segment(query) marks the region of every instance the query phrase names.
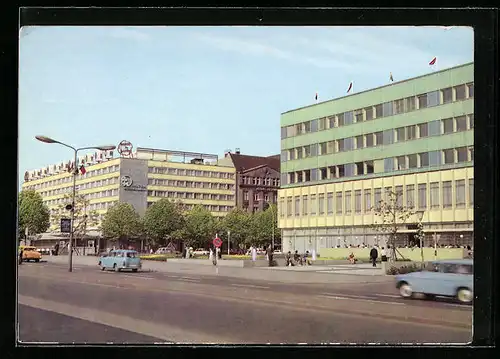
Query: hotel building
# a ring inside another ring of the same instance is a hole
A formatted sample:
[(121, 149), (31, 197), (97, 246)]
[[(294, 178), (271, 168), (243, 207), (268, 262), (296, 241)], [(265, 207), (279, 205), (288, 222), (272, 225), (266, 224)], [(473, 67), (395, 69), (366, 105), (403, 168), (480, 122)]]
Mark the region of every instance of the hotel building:
[[(422, 222), (426, 236), (424, 246), (433, 245), (435, 240), (440, 244), (472, 245), (474, 189), (473, 151), (474, 125), (474, 64), (463, 65), (302, 108), (283, 113), (281, 117), (281, 188), (278, 193), (279, 225), (282, 231), (283, 249), (303, 251), (349, 245), (384, 243), (386, 238), (371, 228), (376, 219), (372, 207), (385, 197), (388, 190), (399, 193), (401, 204), (423, 212)], [(408, 244), (415, 232), (416, 218), (410, 218), (406, 224), (400, 224), (398, 245)]]
[[(99, 225), (104, 215), (111, 206), (119, 202), (131, 203), (140, 215), (144, 214), (148, 206), (163, 198), (182, 201), (188, 210), (197, 204), (203, 204), (214, 216), (222, 217), (235, 207), (235, 168), (230, 164), (219, 163), (217, 155), (143, 148), (137, 148), (131, 158), (113, 158), (113, 152), (89, 154), (79, 158), (77, 167), (84, 165), (87, 173), (77, 175), (77, 195), (85, 195), (89, 202), (88, 211), (94, 211), (98, 214), (99, 222), (92, 228), (88, 228), (95, 236), (99, 236)], [(51, 166), (42, 169), (26, 172), (22, 189), (33, 189), (41, 194), (44, 202), (53, 214), (68, 201), (65, 196), (70, 195), (72, 190), (72, 176), (67, 170), (74, 165), (70, 162)], [(51, 232), (60, 232), (60, 224), (54, 215), (51, 219)]]

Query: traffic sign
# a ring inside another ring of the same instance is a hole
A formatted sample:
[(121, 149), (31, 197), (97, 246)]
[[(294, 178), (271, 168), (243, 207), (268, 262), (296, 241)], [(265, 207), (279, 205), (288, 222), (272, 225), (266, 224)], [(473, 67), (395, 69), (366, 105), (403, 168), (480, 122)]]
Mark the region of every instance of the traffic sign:
[(61, 224), (61, 233), (70, 233), (71, 231), (71, 219), (62, 218), (61, 221), (60, 226)]
[(222, 241), (219, 237), (216, 237), (213, 241), (213, 243), (215, 247), (219, 247), (221, 246), (223, 242)]

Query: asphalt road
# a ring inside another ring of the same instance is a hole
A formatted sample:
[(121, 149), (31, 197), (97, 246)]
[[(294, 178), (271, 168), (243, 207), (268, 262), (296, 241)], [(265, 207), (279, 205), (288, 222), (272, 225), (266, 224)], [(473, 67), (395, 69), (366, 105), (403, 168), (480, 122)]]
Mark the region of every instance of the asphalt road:
[[(394, 292), (394, 288), (381, 288), (377, 282), (377, 292), (367, 284), (363, 286), (337, 286), (333, 289), (315, 285), (280, 285), (251, 281), (196, 277), (170, 276), (166, 273), (124, 273), (102, 272), (97, 268), (82, 268), (70, 274), (59, 266), (33, 264), (20, 266), (19, 297), (20, 304), (107, 326), (139, 333), (143, 339), (125, 333), (116, 335), (123, 342), (145, 342), (164, 341), (192, 343), (423, 343), (469, 342), (471, 338), (471, 308), (452, 304), (426, 301), (403, 301), (399, 298), (383, 297), (384, 290)], [(35, 319), (28, 315), (20, 318), (20, 340), (39, 340), (57, 342), (69, 337), (71, 341), (90, 342), (79, 328), (85, 324), (58, 324), (54, 330), (36, 331)], [(51, 321), (50, 315), (37, 321)]]
[(19, 337), (24, 343), (41, 342), (56, 342), (60, 344), (87, 343), (98, 344), (123, 343), (131, 344), (159, 342), (160, 341), (156, 338), (121, 329), (71, 317), (54, 312), (23, 305), (18, 305), (19, 331)]

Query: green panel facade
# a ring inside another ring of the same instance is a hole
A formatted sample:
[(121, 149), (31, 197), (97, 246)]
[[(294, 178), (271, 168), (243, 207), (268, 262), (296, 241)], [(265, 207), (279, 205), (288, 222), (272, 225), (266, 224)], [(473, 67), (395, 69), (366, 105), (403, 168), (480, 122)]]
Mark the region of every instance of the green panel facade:
[(474, 81), (474, 63), (468, 63), (463, 65), (403, 81), (391, 84), (374, 89), (350, 95), (340, 98), (283, 113), (281, 117), (281, 127), (299, 123), (314, 119), (332, 115), (366, 107), (411, 96), (417, 95), (433, 91), (439, 89)]

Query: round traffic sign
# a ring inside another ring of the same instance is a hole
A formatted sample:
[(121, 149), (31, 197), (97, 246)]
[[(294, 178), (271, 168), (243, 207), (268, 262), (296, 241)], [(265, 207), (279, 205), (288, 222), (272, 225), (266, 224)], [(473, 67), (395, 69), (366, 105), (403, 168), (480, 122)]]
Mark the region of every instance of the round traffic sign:
[(214, 246), (219, 247), (222, 245), (222, 240), (218, 237), (216, 237), (213, 241)]

